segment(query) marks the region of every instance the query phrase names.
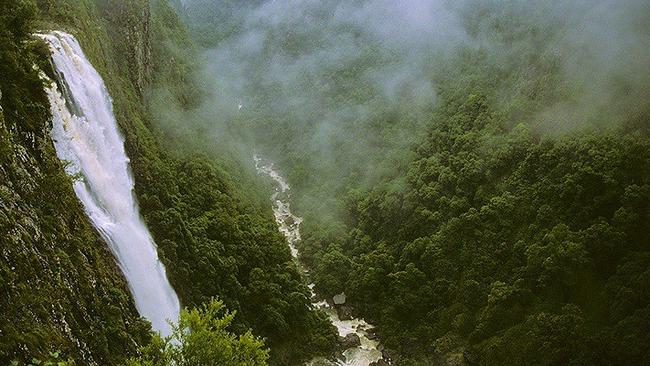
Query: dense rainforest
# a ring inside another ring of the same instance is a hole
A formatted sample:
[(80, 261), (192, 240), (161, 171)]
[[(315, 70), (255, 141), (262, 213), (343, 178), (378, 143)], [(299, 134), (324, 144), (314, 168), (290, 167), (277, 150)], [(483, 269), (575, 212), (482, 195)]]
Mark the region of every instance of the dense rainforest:
[[(234, 124), (249, 133), (256, 149), (276, 161), (294, 189), (294, 202), (304, 219), (301, 252), (317, 290), (329, 297), (344, 291), (356, 312), (378, 326), (378, 332), (396, 364), (563, 365), (648, 364), (650, 316), (649, 279), (650, 182), (648, 61), (649, 9), (643, 2), (539, 2), (417, 1), (405, 6), (382, 1), (215, 2), (196, 0), (182, 6), (193, 37), (204, 50), (207, 61), (204, 71), (220, 83), (218, 98), (239, 101), (244, 108)], [(233, 122), (225, 118), (213, 131), (233, 130)], [(207, 124), (193, 120), (195, 131), (211, 130)], [(204, 146), (199, 137), (192, 146)]]
[[(650, 47), (650, 9), (646, 1), (523, 1), (257, 0), (0, 0), (0, 315), (0, 364), (179, 365), (300, 365), (318, 356), (332, 357), (338, 347), (336, 332), (325, 314), (310, 304), (311, 291), (273, 217), (270, 182), (255, 173), (253, 154), (273, 162), (291, 186), (292, 210), (304, 218), (298, 250), (318, 297), (327, 299), (344, 292), (350, 311), (374, 324), (386, 358), (396, 365), (650, 365), (650, 319)], [(160, 337), (138, 314), (127, 283), (111, 252), (87, 217), (71, 186), (78, 177), (65, 175), (66, 162), (58, 159), (49, 131), (52, 123), (43, 74), (56, 79), (47, 46), (32, 34), (61, 29), (75, 36), (106, 84), (133, 173), (140, 209), (183, 308), (171, 338)]]

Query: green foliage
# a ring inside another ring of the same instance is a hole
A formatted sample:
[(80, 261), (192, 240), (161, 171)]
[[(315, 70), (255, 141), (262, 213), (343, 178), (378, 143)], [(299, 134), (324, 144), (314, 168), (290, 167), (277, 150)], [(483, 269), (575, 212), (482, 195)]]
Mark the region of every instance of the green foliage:
[[(645, 364), (649, 300), (646, 287), (650, 197), (650, 141), (648, 133), (647, 65), (634, 69), (635, 61), (600, 47), (604, 36), (588, 39), (603, 28), (585, 3), (469, 1), (459, 3), (456, 15), (469, 41), (437, 55), (429, 49), (408, 48), (406, 54), (426, 58), (422, 83), (436, 86), (435, 98), (424, 100), (412, 89), (390, 97), (368, 79), (390, 80), (393, 65), (408, 74), (412, 63), (400, 61), (399, 51), (373, 37), (355, 20), (340, 14), (349, 2), (297, 2), (309, 17), (294, 17), (289, 8), (266, 6), (263, 14), (274, 12), (273, 22), (256, 22), (260, 13), (254, 2), (210, 10), (208, 1), (195, 1), (187, 9), (196, 37), (223, 61), (232, 58), (249, 78), (234, 79), (248, 92), (252, 111), (241, 112), (248, 120), (238, 127), (252, 132), (256, 149), (275, 161), (289, 179), (298, 213), (305, 218), (300, 251), (319, 292), (329, 297), (344, 290), (351, 304), (379, 329), (380, 338), (401, 365), (418, 365), (457, 355), (480, 364), (548, 365)], [(647, 23), (629, 12), (642, 2), (633, 2), (604, 13), (630, 15), (613, 23), (632, 32), (609, 42), (647, 58), (646, 48), (633, 37), (647, 34)], [(352, 38), (351, 53), (339, 45)], [(260, 36), (259, 45), (247, 43), (253, 35)], [(352, 2), (372, 8), (372, 2)]]
[[(307, 240), (304, 251), (314, 258), (341, 257), (341, 247), (355, 270), (340, 276), (336, 292), (345, 289), (354, 305), (379, 324), (383, 342), (401, 352), (405, 362), (425, 356), (444, 339), (457, 339), (454, 347), (468, 347), (480, 364), (635, 364), (648, 354), (637, 342), (648, 337), (642, 334), (649, 299), (626, 300), (627, 294), (645, 293), (639, 289), (611, 293), (623, 272), (632, 277), (645, 276), (646, 269), (636, 263), (648, 254), (648, 213), (650, 170), (649, 141), (645, 138), (607, 134), (591, 134), (538, 141), (522, 128), (500, 133), (498, 121), (484, 100), (470, 95), (462, 105), (441, 115), (424, 142), (417, 148), (418, 156), (405, 173), (407, 186), (396, 192), (391, 189), (391, 179), (364, 194), (352, 194), (350, 232), (334, 246), (316, 236)], [(338, 273), (316, 263), (316, 279)], [(617, 337), (634, 339), (623, 348)], [(638, 280), (629, 280), (632, 287), (640, 285)], [(624, 314), (616, 313), (623, 302)], [(329, 287), (321, 288), (331, 294)]]
[[(191, 72), (196, 55), (184, 27), (165, 0), (131, 2), (91, 1), (51, 0), (41, 6), (42, 18), (59, 28), (70, 29), (79, 41), (86, 55), (102, 76), (112, 97), (117, 120), (125, 139), (125, 148), (131, 162), (140, 209), (158, 246), (160, 258), (165, 264), (170, 281), (185, 306), (197, 307), (215, 297), (222, 298), (227, 307), (238, 314), (233, 326), (236, 331), (251, 329), (257, 335), (264, 337), (271, 350), (270, 364), (292, 365), (329, 351), (335, 345), (336, 337), (325, 316), (309, 308), (309, 290), (302, 282), (284, 239), (278, 232), (266, 200), (261, 208), (256, 195), (244, 191), (240, 173), (226, 171), (224, 165), (199, 155), (179, 156), (168, 153), (153, 119), (159, 111), (152, 108), (191, 108), (199, 97)], [(166, 90), (163, 105), (153, 104), (152, 96), (156, 90)]]
[[(350, 232), (333, 245), (315, 234), (305, 242), (305, 251), (311, 259), (345, 255), (354, 262), (352, 272), (340, 276), (337, 291), (345, 290), (353, 304), (378, 323), (382, 339), (390, 347), (399, 350), (405, 363), (430, 355), (432, 348), (444, 353), (465, 346), (480, 364), (636, 364), (648, 354), (638, 343), (647, 338), (642, 332), (649, 299), (627, 300), (628, 295), (645, 293), (636, 287), (647, 270), (639, 265), (639, 258), (646, 258), (650, 242), (643, 233), (648, 231), (649, 144), (646, 138), (608, 134), (590, 134), (538, 141), (525, 130), (515, 129), (505, 133), (494, 127), (498, 120), (483, 99), (470, 95), (462, 105), (441, 115), (424, 142), (417, 148), (418, 156), (405, 173), (407, 185), (397, 192), (390, 189), (394, 182), (387, 180), (367, 193), (351, 195)], [(611, 292), (621, 280), (620, 273), (626, 273), (634, 290)], [(316, 279), (338, 273), (316, 264)], [(439, 350), (440, 341), (456, 339), (455, 343)], [(620, 336), (631, 340), (624, 347), (618, 342)]]
[(260, 339), (254, 337), (250, 331), (239, 335), (231, 333), (229, 329), (236, 314), (226, 311), (222, 301), (213, 300), (197, 308), (190, 310), (184, 309), (181, 313), (179, 323), (173, 327), (172, 336), (163, 339), (156, 334), (150, 344), (141, 350), (142, 356), (127, 362), (128, 366), (244, 366), (258, 366), (267, 365), (269, 351), (264, 349), (264, 342)]
[(170, 280), (183, 302), (189, 306), (199, 306), (213, 297), (220, 296), (228, 307), (239, 314), (235, 325), (238, 330), (252, 328), (256, 334), (266, 337), (271, 348), (272, 363), (292, 364), (297, 359), (307, 359), (312, 352), (323, 353), (332, 347), (336, 340), (324, 315), (310, 311), (308, 307), (309, 291), (301, 279), (284, 240), (271, 220), (269, 208), (257, 209), (241, 199), (233, 181), (226, 174), (204, 159), (196, 157), (183, 162), (169, 159), (148, 163), (150, 177), (157, 177), (141, 181), (147, 182), (140, 197), (141, 208), (166, 264)]
[[(0, 85), (2, 107), (5, 111), (6, 122), (10, 130), (20, 123), (23, 138), (27, 139), (27, 134), (32, 133), (41, 134), (42, 121), (48, 117), (48, 110), (43, 103), (45, 96), (41, 87), (42, 83), (37, 73), (33, 69), (34, 64), (42, 64), (42, 60), (38, 61), (39, 57), (39, 45), (33, 41), (29, 40), (36, 14), (36, 9), (33, 1), (22, 0), (18, 1), (3, 1), (0, 5), (0, 41), (4, 45), (0, 51), (0, 75), (3, 75)], [(22, 119), (18, 118), (18, 113), (21, 113)]]
[[(75, 364), (74, 360), (71, 359), (65, 360), (62, 359), (59, 352), (51, 352), (45, 360), (40, 360), (36, 358), (32, 358), (32, 360), (25, 365), (29, 366), (74, 366)], [(10, 366), (17, 366), (22, 365), (17, 361), (13, 361)]]
[[(440, 357), (459, 356), (483, 364), (647, 364), (650, 322), (649, 273), (650, 162), (645, 74), (629, 76), (629, 69), (584, 76), (591, 68), (570, 71), (565, 54), (593, 61), (577, 44), (563, 42), (573, 30), (561, 17), (531, 18), (522, 3), (469, 2), (460, 22), (475, 45), (455, 48), (448, 58), (433, 57), (420, 72), (417, 85), (436, 85), (436, 96), (407, 89), (390, 96), (370, 81), (405, 65), (398, 52), (365, 35), (355, 24), (339, 24), (331, 29), (309, 28), (330, 17), (334, 2), (317, 2), (302, 30), (290, 22), (268, 27), (260, 56), (241, 66), (241, 74), (253, 75), (248, 104), (256, 106), (233, 117), (217, 135), (254, 137), (258, 147), (284, 166), (306, 220), (301, 251), (320, 292), (326, 296), (345, 291), (351, 304), (378, 327), (381, 339), (402, 365), (431, 364)], [(167, 1), (37, 0), (41, 28), (63, 28), (75, 34), (109, 88), (131, 162), (140, 206), (183, 304), (200, 309), (184, 312), (175, 336), (183, 343), (154, 337), (134, 365), (236, 363), (293, 365), (330, 351), (337, 340), (324, 315), (309, 308), (309, 295), (259, 188), (251, 182), (250, 167), (243, 168), (221, 152), (239, 153), (237, 142), (225, 142), (209, 156), (176, 156), (164, 150), (179, 135), (197, 145), (214, 146), (213, 115), (199, 107), (206, 87), (194, 76), (197, 53)], [(119, 364), (149, 340), (148, 326), (138, 317), (117, 266), (85, 217), (47, 137), (48, 106), (34, 63), (49, 73), (44, 46), (28, 38), (37, 20), (33, 1), (0, 2), (0, 106), (0, 294), (0, 362), (46, 357), (55, 349), (84, 363)], [(242, 17), (259, 2), (197, 2), (187, 15), (200, 21), (190, 31), (203, 46), (228, 46), (228, 39), (242, 31)], [(352, 39), (353, 57), (315, 68), (290, 68), (312, 58), (320, 61), (322, 47)], [(171, 109), (175, 133), (156, 130), (153, 120)], [(263, 78), (271, 60), (285, 59), (289, 73)], [(186, 134), (185, 111), (208, 121)], [(217, 296), (238, 316), (223, 311), (223, 304), (208, 301)], [(543, 2), (533, 9), (543, 12), (550, 2)], [(264, 337), (270, 351), (253, 334)], [(627, 45), (616, 56), (626, 57)]]

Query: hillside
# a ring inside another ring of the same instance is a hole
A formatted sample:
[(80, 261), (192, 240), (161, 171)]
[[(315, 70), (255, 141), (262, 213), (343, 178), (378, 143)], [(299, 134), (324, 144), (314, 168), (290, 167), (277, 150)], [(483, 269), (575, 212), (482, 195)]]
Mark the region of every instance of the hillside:
[[(134, 175), (141, 210), (159, 248), (159, 253), (184, 306), (198, 306), (214, 297), (222, 299), (230, 311), (237, 311), (235, 329), (238, 333), (252, 327), (256, 335), (265, 337), (272, 350), (272, 364), (291, 364), (332, 347), (331, 331), (324, 319), (307, 308), (308, 289), (301, 281), (285, 244), (271, 219), (270, 207), (260, 207), (258, 196), (248, 199), (221, 165), (200, 156), (178, 158), (163, 152), (147, 106), (148, 96), (154, 88), (167, 87), (175, 98), (182, 101), (194, 88), (186, 74), (191, 67), (192, 46), (174, 12), (165, 1), (141, 1), (128, 3), (53, 1), (11, 3), (3, 14), (3, 35), (14, 48), (3, 52), (3, 60), (14, 60), (16, 64), (1, 62), (12, 79), (3, 78), (4, 149), (16, 157), (3, 162), (3, 171), (11, 180), (3, 182), (3, 205), (4, 231), (13, 235), (3, 235), (5, 285), (2, 339), (4, 360), (42, 358), (53, 350), (84, 363), (119, 364), (149, 340), (146, 324), (138, 318), (121, 274), (110, 254), (89, 224), (54, 153), (48, 134), (48, 109), (37, 73), (30, 66), (36, 61), (45, 70), (49, 69), (45, 48), (29, 36), (34, 30), (63, 29), (76, 36), (84, 51), (107, 85)], [(37, 300), (42, 304), (35, 307), (23, 305)], [(29, 283), (42, 283), (42, 290)]]

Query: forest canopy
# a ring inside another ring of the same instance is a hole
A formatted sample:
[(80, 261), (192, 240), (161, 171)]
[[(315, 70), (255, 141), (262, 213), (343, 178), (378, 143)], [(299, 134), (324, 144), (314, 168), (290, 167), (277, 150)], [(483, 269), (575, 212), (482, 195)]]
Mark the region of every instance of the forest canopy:
[[(650, 7), (645, 0), (512, 1), (380, 0), (137, 0), (126, 2), (99, 0), (0, 0), (0, 265), (0, 363), (70, 363), (143, 366), (196, 365), (297, 365), (319, 356), (335, 357), (340, 340), (326, 314), (312, 305), (312, 296), (328, 299), (344, 292), (351, 315), (373, 323), (385, 357), (398, 365), (647, 365), (650, 361), (650, 77)], [(90, 223), (48, 135), (52, 119), (39, 70), (54, 78), (47, 49), (32, 33), (60, 28), (74, 35), (105, 82), (133, 174), (135, 195), (171, 284), (185, 308), (171, 338), (161, 338), (137, 312), (127, 284), (105, 243)], [(291, 186), (292, 212), (302, 217), (299, 263), (293, 257), (273, 217), (270, 184), (254, 172), (253, 154), (272, 162)], [(317, 295), (311, 292), (303, 268)]]
[[(187, 119), (186, 131), (166, 129), (177, 139), (198, 129), (211, 138), (237, 140), (243, 166), (254, 150), (277, 162), (293, 187), (298, 214), (304, 217), (302, 259), (310, 268), (317, 290), (328, 296), (345, 291), (357, 312), (377, 325), (381, 340), (399, 365), (433, 364), (459, 357), (471, 364), (642, 364), (650, 358), (647, 352), (650, 300), (646, 295), (650, 190), (648, 52), (648, 7), (643, 1), (543, 2), (414, 1), (406, 4), (383, 1), (212, 2), (193, 0), (179, 8), (204, 54), (203, 76), (220, 87), (212, 92), (228, 112), (215, 121)], [(199, 138), (190, 142), (199, 148), (214, 152)]]

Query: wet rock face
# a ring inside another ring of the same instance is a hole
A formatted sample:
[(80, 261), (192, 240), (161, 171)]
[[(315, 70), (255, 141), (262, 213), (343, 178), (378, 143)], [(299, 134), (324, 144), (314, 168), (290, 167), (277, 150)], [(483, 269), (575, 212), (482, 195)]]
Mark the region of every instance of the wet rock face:
[(389, 366), (390, 364), (386, 361), (383, 359), (381, 359), (375, 362), (370, 363), (369, 366)]
[[(123, 276), (107, 246), (93, 228), (73, 190), (72, 183), (57, 157), (49, 134), (49, 114), (37, 114), (7, 103), (5, 112), (0, 111), (0, 228), (5, 234), (0, 236), (0, 363), (7, 366), (14, 358), (18, 362), (47, 357), (49, 350), (59, 350), (82, 365), (117, 365), (136, 354), (138, 345), (145, 343), (149, 336), (146, 331), (148, 326), (139, 317)], [(0, 76), (17, 88), (19, 100), (14, 99), (13, 105), (38, 105), (40, 110), (48, 110), (47, 99), (37, 100), (35, 90), (22, 77), (13, 74)], [(2, 102), (11, 102), (12, 95), (5, 93)], [(17, 339), (10, 335), (21, 335)]]
[(348, 349), (358, 347), (361, 345), (361, 341), (359, 336), (355, 333), (351, 333), (340, 339), (341, 344), (343, 348)]
[[(377, 340), (378, 338), (378, 337), (375, 330), (373, 329), (368, 329), (366, 332), (366, 337), (370, 340)], [(380, 350), (381, 352), (381, 349)]]

